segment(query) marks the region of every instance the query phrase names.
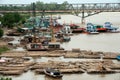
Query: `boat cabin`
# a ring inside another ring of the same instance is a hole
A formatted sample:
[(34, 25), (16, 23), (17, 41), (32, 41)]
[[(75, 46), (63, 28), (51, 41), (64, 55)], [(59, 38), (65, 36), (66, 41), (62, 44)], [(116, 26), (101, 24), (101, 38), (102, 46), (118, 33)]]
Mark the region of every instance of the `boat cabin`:
[(60, 48), (60, 44), (58, 43), (49, 43), (48, 46), (48, 48)]
[(51, 50), (64, 50), (63, 47), (62, 49), (59, 42), (50, 42), (48, 45), (48, 49)]
[(99, 34), (99, 33), (96, 28), (92, 23), (88, 23), (86, 29), (86, 31), (90, 34)]
[(64, 33), (62, 34), (71, 34), (72, 33), (71, 29), (69, 25), (65, 25), (61, 31)]
[(28, 45), (26, 46), (28, 51), (46, 51), (47, 49), (40, 43), (28, 43), (30, 44), (26, 44)]
[(118, 28), (113, 26), (112, 23), (108, 22), (105, 22), (104, 24), (105, 28), (108, 28), (106, 29), (110, 31), (113, 30), (117, 30)]
[(96, 32), (96, 29), (92, 23), (87, 23), (87, 29), (86, 27), (87, 32)]

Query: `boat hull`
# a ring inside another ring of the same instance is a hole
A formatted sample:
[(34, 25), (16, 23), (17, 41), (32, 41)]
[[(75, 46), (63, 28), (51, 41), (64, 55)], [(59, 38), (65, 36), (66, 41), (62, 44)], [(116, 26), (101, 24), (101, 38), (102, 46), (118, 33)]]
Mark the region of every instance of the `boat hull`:
[(47, 51), (47, 49), (26, 49), (29, 51)]
[(118, 56), (116, 57), (119, 62), (120, 60), (120, 56)]
[(105, 28), (97, 28), (97, 31), (100, 32), (106, 32), (108, 30)]
[(62, 78), (63, 75), (62, 74), (60, 75), (56, 75), (49, 73), (45, 70), (44, 69), (44, 73), (48, 76), (55, 78)]
[(99, 32), (88, 32), (88, 34), (99, 34)]

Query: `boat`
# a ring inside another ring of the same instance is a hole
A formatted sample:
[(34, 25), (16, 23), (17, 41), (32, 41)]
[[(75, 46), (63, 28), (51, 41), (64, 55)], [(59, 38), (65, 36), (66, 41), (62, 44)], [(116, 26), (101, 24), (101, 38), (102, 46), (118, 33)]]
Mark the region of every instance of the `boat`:
[(87, 23), (86, 32), (89, 34), (99, 34), (99, 33), (96, 28), (92, 23)]
[(29, 43), (29, 45), (28, 43), (26, 47), (28, 51), (47, 51), (47, 47), (46, 49), (41, 43)]
[(48, 50), (63, 50), (65, 49), (61, 47), (59, 42), (49, 42), (48, 46)]
[(94, 25), (96, 28), (98, 32), (106, 32), (107, 30), (107, 28), (106, 28), (101, 25)]
[(107, 27), (106, 29), (103, 25), (91, 24), (93, 23), (88, 23), (87, 26), (91, 26), (92, 27), (98, 32), (106, 32), (107, 31)]
[(64, 34), (65, 35), (72, 35), (72, 31), (69, 25), (64, 25), (60, 32)]
[(85, 29), (83, 28), (76, 28), (78, 29), (74, 29), (73, 28), (72, 33), (81, 33), (85, 31)]
[(113, 23), (107, 22), (106, 23), (105, 21), (104, 26), (107, 30), (109, 32), (113, 32), (117, 31), (118, 27), (115, 27), (111, 24)]
[(72, 33), (81, 33), (85, 31), (85, 28), (80, 28), (78, 25), (74, 24), (70, 24), (70, 28), (72, 29)]
[(67, 42), (71, 40), (70, 36), (66, 36), (64, 35), (62, 39), (63, 42)]
[(49, 68), (45, 68), (47, 69), (44, 69), (44, 73), (49, 76), (56, 78), (62, 78), (63, 75), (61, 73), (58, 69)]
[(120, 61), (120, 55), (119, 55), (115, 58), (118, 58), (116, 59)]
[(65, 35), (65, 34), (59, 32), (59, 34), (58, 32), (55, 36), (57, 40), (57, 42), (67, 42), (71, 40), (71, 37), (69, 35)]

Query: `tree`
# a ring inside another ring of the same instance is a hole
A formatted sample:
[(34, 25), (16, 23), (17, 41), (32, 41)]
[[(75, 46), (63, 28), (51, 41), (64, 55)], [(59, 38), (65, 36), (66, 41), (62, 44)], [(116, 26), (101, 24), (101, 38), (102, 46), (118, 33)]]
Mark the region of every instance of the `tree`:
[(17, 23), (22, 19), (20, 14), (18, 13), (14, 13), (13, 16), (14, 14), (14, 19), (15, 23)]
[(64, 1), (61, 5), (60, 9), (64, 9), (62, 10), (66, 9), (66, 7), (69, 3), (66, 1)]
[(19, 13), (9, 13), (5, 14), (2, 18), (2, 22), (3, 26), (8, 26), (6, 27), (11, 28), (15, 25), (13, 24), (17, 24), (19, 21), (20, 23), (20, 21), (22, 18)]
[(0, 31), (0, 38), (3, 36), (4, 32), (1, 28)]
[(43, 10), (44, 8), (44, 3), (40, 1), (37, 1), (36, 3), (36, 7), (37, 9), (35, 10)]

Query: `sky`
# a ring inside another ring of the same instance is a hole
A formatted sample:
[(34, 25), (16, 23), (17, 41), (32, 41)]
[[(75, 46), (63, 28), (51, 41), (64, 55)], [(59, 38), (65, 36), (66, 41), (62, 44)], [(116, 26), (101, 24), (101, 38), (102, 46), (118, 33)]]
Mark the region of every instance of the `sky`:
[(120, 0), (54, 0), (56, 1), (52, 0), (0, 0), (0, 4), (29, 4), (33, 2), (40, 1), (44, 2), (45, 3), (55, 2), (59, 3), (63, 3), (64, 1), (68, 1), (68, 3), (120, 3)]

